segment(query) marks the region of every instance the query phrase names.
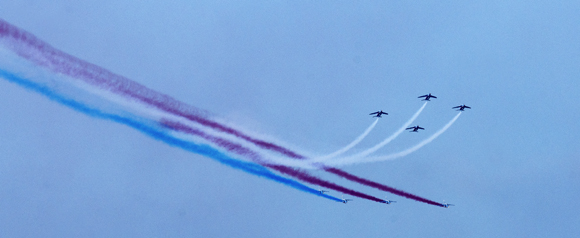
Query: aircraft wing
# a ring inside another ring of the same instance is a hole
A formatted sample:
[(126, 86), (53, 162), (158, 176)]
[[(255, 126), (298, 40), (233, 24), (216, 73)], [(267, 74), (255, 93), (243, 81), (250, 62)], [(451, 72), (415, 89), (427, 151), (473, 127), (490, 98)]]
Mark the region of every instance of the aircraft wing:
[(462, 106), (455, 106), (457, 107), (453, 107), (452, 109), (459, 108)]
[(378, 111), (376, 112), (371, 113), (368, 115), (378, 114), (379, 112)]
[(471, 107), (467, 106), (464, 107), (467, 108), (471, 109)]
[(418, 98), (427, 97), (429, 95), (421, 95), (423, 96), (419, 96)]

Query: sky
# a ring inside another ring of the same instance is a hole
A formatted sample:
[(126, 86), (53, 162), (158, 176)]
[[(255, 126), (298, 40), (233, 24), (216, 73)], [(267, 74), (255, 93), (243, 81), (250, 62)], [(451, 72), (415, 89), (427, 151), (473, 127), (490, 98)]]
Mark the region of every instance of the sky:
[[(399, 128), (423, 103), (416, 97), (430, 92), (439, 97), (428, 104), (415, 123), (427, 129), (419, 133), (405, 133), (375, 154), (387, 154), (408, 148), (432, 134), (457, 114), (450, 108), (462, 104), (472, 106), (443, 135), (413, 154), (395, 160), (340, 167), (351, 173), (437, 201), (456, 204), (448, 209), (427, 205), (356, 184), (321, 171), (312, 172), (319, 177), (398, 203), (386, 205), (355, 198), (347, 204), (334, 202), (225, 166), (203, 156), (166, 145), (124, 125), (87, 116), (5, 80), (0, 81), (0, 236), (5, 237), (339, 237), (577, 237), (580, 233), (580, 205), (575, 201), (580, 194), (579, 126), (580, 106), (574, 101), (580, 88), (580, 3), (576, 1), (476, 1), (470, 2), (448, 1), (355, 1), (178, 1), (163, 3), (156, 1), (0, 1), (0, 17), (46, 41), (54, 47), (196, 107), (237, 126), (313, 154), (328, 154), (348, 144), (375, 121), (367, 114), (381, 109), (389, 113), (356, 148), (355, 152), (374, 146)], [(331, 190), (329, 195), (343, 196)]]

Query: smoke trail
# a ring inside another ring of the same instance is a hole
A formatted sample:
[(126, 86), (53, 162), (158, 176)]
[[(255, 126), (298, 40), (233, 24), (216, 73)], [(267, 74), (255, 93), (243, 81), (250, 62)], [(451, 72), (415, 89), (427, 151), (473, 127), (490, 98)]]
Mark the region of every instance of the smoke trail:
[(293, 168), (277, 164), (276, 165), (270, 164), (265, 161), (256, 153), (238, 144), (230, 142), (221, 138), (214, 137), (203, 132), (192, 128), (178, 122), (163, 120), (162, 119), (161, 124), (171, 129), (200, 137), (220, 146), (231, 152), (250, 158), (255, 162), (283, 173), (305, 182), (335, 190), (343, 193), (378, 202), (384, 202), (384, 200), (359, 192), (352, 190), (318, 178), (298, 169)]
[(89, 107), (77, 101), (66, 98), (56, 93), (47, 87), (17, 76), (1, 69), (0, 70), (0, 76), (10, 82), (15, 83), (25, 88), (41, 94), (56, 102), (92, 117), (113, 121), (122, 124), (132, 127), (153, 138), (164, 142), (167, 144), (198, 154), (211, 158), (221, 163), (240, 170), (281, 183), (290, 187), (322, 197), (339, 202), (343, 200), (328, 195), (319, 193), (319, 191), (308, 187), (293, 180), (276, 175), (259, 165), (234, 159), (206, 145), (198, 144), (175, 138), (170, 136), (161, 130), (155, 128), (156, 123), (133, 119), (103, 112), (97, 109)]
[[(312, 184), (317, 185), (357, 197), (383, 203), (384, 200), (359, 192), (352, 190), (318, 178), (300, 170), (281, 165), (266, 164), (257, 154), (237, 144), (226, 141), (220, 138), (216, 138), (177, 122), (163, 120), (162, 124), (172, 129), (186, 133), (196, 135), (221, 146), (232, 152), (249, 157), (256, 162), (302, 181)], [(355, 182), (411, 199), (433, 205), (442, 206), (442, 204), (384, 185), (368, 180), (352, 175), (344, 171), (334, 168), (322, 166), (318, 166), (326, 171)]]
[(362, 134), (349, 144), (343, 148), (340, 149), (335, 152), (332, 153), (327, 155), (312, 159), (313, 162), (322, 162), (335, 157), (347, 151), (355, 146), (363, 140), (370, 132), (376, 125), (379, 119), (378, 117)]
[(324, 170), (331, 173), (335, 174), (339, 176), (355, 182), (376, 188), (383, 191), (391, 193), (408, 198), (414, 200), (437, 206), (443, 207), (443, 204), (432, 201), (400, 190), (374, 182), (352, 175), (340, 170), (335, 168), (325, 167)]
[(171, 114), (182, 117), (210, 128), (219, 131), (229, 134), (247, 141), (263, 149), (274, 151), (294, 159), (305, 159), (304, 156), (278, 145), (251, 137), (237, 130), (210, 120), (204, 117), (205, 112), (176, 100), (166, 95), (157, 92), (121, 76), (115, 74), (98, 66), (79, 59), (63, 52), (53, 47), (37, 38), (33, 35), (10, 24), (0, 18), (0, 42), (21, 57), (46, 68), (54, 72), (68, 76), (107, 91), (115, 93), (143, 103)]
[(189, 120), (211, 128), (215, 130), (227, 133), (250, 142), (264, 149), (272, 150), (292, 158), (300, 159), (304, 159), (304, 157), (278, 145), (251, 137), (234, 129), (204, 118), (205, 112), (176, 100), (169, 96), (159, 93), (144, 86), (100, 67), (77, 58), (61, 51), (53, 47), (39, 39), (32, 34), (18, 28), (1, 19), (0, 20), (0, 37), (7, 46), (17, 54), (22, 57), (41, 66), (45, 67), (54, 72), (66, 75), (102, 89), (116, 93), (144, 103), (166, 112), (185, 118)]
[(405, 156), (409, 154), (414, 152), (427, 144), (431, 142), (448, 129), (458, 118), (461, 114), (460, 111), (457, 115), (442, 128), (434, 134), (428, 138), (422, 141), (418, 144), (406, 150), (395, 153), (389, 155), (363, 158), (357, 157), (350, 157), (334, 161), (327, 162), (327, 164), (337, 166), (350, 164), (357, 163), (364, 163), (381, 161), (394, 159)]
[[(252, 151), (252, 150), (234, 142), (229, 141), (229, 140), (211, 135), (201, 130), (195, 129), (189, 126), (179, 122), (161, 118), (160, 123), (163, 126), (172, 130), (195, 136), (203, 139), (232, 153), (246, 157), (252, 160), (253, 162), (258, 163), (263, 165), (268, 164), (272, 164), (272, 162), (264, 160), (257, 152)], [(282, 165), (288, 164), (283, 161), (276, 161), (275, 164)], [(287, 163), (293, 165), (300, 165), (303, 163), (296, 161), (299, 163)], [(308, 167), (304, 167), (313, 169), (317, 167), (312, 166)]]
[(288, 175), (309, 183), (314, 184), (341, 192), (347, 194), (365, 199), (383, 203), (385, 202), (384, 200), (362, 193), (349, 189), (343, 187), (327, 181), (322, 180), (316, 177), (309, 175), (306, 173), (294, 168), (278, 165), (264, 165), (266, 166)]
[(385, 139), (385, 140), (371, 148), (368, 149), (355, 155), (348, 157), (357, 158), (365, 157), (368, 155), (378, 150), (384, 146), (389, 143), (408, 128), (411, 123), (416, 119), (428, 103), (426, 101), (421, 108), (405, 123), (402, 127), (389, 137)]

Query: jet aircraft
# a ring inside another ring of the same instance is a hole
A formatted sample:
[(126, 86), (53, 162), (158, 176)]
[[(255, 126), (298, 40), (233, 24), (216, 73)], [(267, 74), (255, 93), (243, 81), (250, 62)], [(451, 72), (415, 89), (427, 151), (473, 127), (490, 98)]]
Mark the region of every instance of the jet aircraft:
[(423, 101), (430, 101), (430, 98), (438, 98), (430, 93), (429, 94), (420, 96), (417, 98), (424, 98)]
[(452, 108), (452, 109), (459, 108), (458, 110), (460, 111), (464, 111), (464, 109), (471, 109), (471, 107), (467, 106), (464, 104), (457, 106)]
[(396, 203), (396, 201), (390, 200), (387, 199), (386, 201), (385, 199), (383, 203), (390, 204), (394, 202)]
[(412, 129), (413, 130), (409, 132), (418, 132), (419, 129), (423, 130), (425, 129), (421, 127), (417, 125), (417, 126), (406, 128), (406, 130), (408, 130)]
[(454, 204), (442, 203), (443, 207), (448, 208), (450, 207), (448, 206), (454, 206)]
[(342, 203), (346, 203), (345, 204), (349, 201), (352, 201), (352, 199), (346, 199), (342, 198)]
[(328, 191), (320, 189), (317, 191), (321, 194), (325, 194), (324, 193), (328, 192)]
[(379, 111), (368, 114), (370, 115), (377, 114), (373, 117), (381, 117), (384, 113), (384, 115), (388, 115), (388, 113), (384, 112), (381, 110)]

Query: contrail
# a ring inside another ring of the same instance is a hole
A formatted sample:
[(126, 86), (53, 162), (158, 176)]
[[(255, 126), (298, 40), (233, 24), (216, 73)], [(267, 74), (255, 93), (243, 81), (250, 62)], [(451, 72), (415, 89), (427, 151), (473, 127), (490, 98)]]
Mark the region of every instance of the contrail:
[(115, 74), (98, 66), (79, 59), (54, 48), (31, 34), (12, 25), (1, 19), (0, 20), (0, 43), (4, 45), (22, 58), (50, 70), (55, 73), (70, 77), (74, 80), (86, 83), (102, 90), (126, 97), (131, 100), (141, 102), (147, 105), (173, 115), (182, 117), (211, 129), (226, 133), (249, 142), (263, 149), (273, 151), (294, 159), (302, 160), (307, 158), (300, 154), (276, 144), (259, 139), (254, 138), (237, 130), (206, 118), (206, 112), (176, 100), (166, 95), (157, 92), (124, 77)]
[[(264, 164), (263, 160), (256, 158), (258, 155), (238, 145), (225, 141), (220, 138), (212, 138), (212, 136), (206, 135), (202, 132), (191, 128), (177, 122), (166, 121), (162, 121), (163, 124), (175, 130), (196, 135), (220, 145), (228, 150), (251, 158), (262, 165), (273, 169), (293, 177), (299, 180), (331, 189), (347, 194), (365, 199), (383, 203), (384, 200), (359, 192), (343, 187), (327, 181), (322, 180), (298, 169), (282, 165)], [(387, 192), (414, 200), (429, 204), (443, 207), (442, 204), (400, 190), (365, 179), (359, 177), (348, 173), (339, 169), (316, 164), (317, 166), (326, 171), (354, 182), (375, 188)]]
[[(340, 202), (343, 200), (324, 194), (322, 194), (318, 191), (307, 187), (292, 180), (275, 175), (258, 165), (233, 159), (218, 151), (206, 145), (198, 145), (187, 141), (174, 138), (163, 132), (137, 120), (112, 114), (105, 113), (97, 109), (91, 108), (79, 102), (65, 98), (55, 93), (48, 88), (17, 76), (0, 69), (0, 76), (14, 83), (47, 96), (50, 99), (87, 115), (98, 118), (105, 119), (130, 126), (156, 139), (171, 145), (176, 146), (189, 151), (209, 157), (235, 168), (243, 170), (287, 185), (311, 193)], [(266, 166), (288, 175), (309, 183), (321, 186), (354, 196), (378, 202), (384, 202), (384, 200), (340, 186), (330, 182), (322, 180), (299, 170), (284, 166), (278, 165), (270, 165), (266, 164)], [(219, 145), (229, 151), (235, 153), (249, 157), (259, 162), (265, 163), (256, 158), (257, 154), (237, 144), (218, 138), (213, 137), (202, 132), (185, 126), (176, 122), (172, 122), (162, 121), (161, 124), (166, 127), (170, 127), (176, 130), (184, 131), (201, 137)]]
[(425, 107), (427, 105), (426, 101), (422, 106), (405, 124), (398, 130), (393, 134), (380, 143), (371, 148), (357, 154), (348, 157), (357, 158), (365, 157), (374, 152), (378, 150), (393, 140), (405, 130), (419, 115)]
[(328, 162), (327, 164), (337, 166), (359, 163), (364, 163), (381, 161), (394, 159), (402, 157), (414, 152), (427, 144), (431, 142), (448, 129), (458, 118), (461, 114), (460, 111), (457, 115), (442, 128), (434, 134), (428, 138), (422, 141), (418, 144), (414, 146), (403, 151), (383, 156), (367, 157), (363, 158), (357, 157), (350, 157)]
[(295, 169), (290, 167), (279, 165), (264, 165), (270, 168), (274, 169), (284, 174), (294, 177), (298, 179), (309, 183), (314, 184), (331, 189), (347, 194), (369, 200), (377, 202), (384, 203), (385, 201), (381, 199), (359, 192), (349, 189), (343, 187), (327, 181), (325, 181), (301, 171), (299, 169)]
[(286, 166), (275, 164), (270, 164), (263, 159), (256, 153), (238, 144), (230, 142), (226, 140), (209, 135), (203, 132), (174, 121), (162, 120), (161, 123), (165, 126), (171, 129), (200, 137), (206, 140), (218, 145), (226, 150), (249, 158), (263, 166), (279, 171), (279, 172), (293, 177), (299, 180), (312, 184), (321, 186), (354, 196), (378, 202), (384, 202), (384, 200), (334, 184), (311, 175), (306, 172)]
[(204, 117), (205, 112), (196, 108), (176, 100), (169, 96), (159, 93), (144, 86), (119, 75), (113, 73), (105, 69), (72, 56), (53, 47), (39, 39), (32, 34), (18, 28), (1, 19), (0, 20), (0, 37), (6, 42), (8, 47), (21, 57), (58, 73), (66, 75), (102, 89), (125, 96), (144, 103), (166, 112), (179, 116), (221, 132), (227, 133), (250, 142), (264, 149), (272, 150), (292, 158), (300, 159), (304, 159), (304, 157), (278, 145), (251, 137), (231, 128), (205, 118)]
[(56, 93), (49, 88), (0, 69), (0, 76), (8, 81), (43, 95), (56, 102), (92, 117), (108, 120), (129, 126), (153, 138), (164, 142), (170, 145), (181, 148), (185, 150), (211, 158), (221, 163), (240, 170), (281, 183), (290, 187), (342, 203), (342, 199), (323, 194), (316, 190), (308, 187), (293, 180), (279, 176), (270, 172), (262, 166), (252, 163), (240, 161), (230, 157), (209, 146), (178, 139), (169, 135), (160, 129), (156, 129), (154, 125), (158, 123), (134, 119), (113, 114), (106, 113), (95, 108), (92, 108), (74, 100), (65, 97)]
[[(270, 164), (274, 164), (271, 160), (266, 160), (258, 153), (242, 145), (228, 140), (220, 137), (215, 136), (205, 132), (202, 130), (193, 128), (185, 124), (179, 122), (161, 118), (160, 123), (163, 127), (179, 132), (191, 135), (204, 139), (204, 140), (224, 149), (229, 152), (237, 154), (245, 157), (250, 159), (254, 162), (263, 165)], [(283, 163), (277, 163), (281, 161), (277, 161), (273, 162), (278, 165), (283, 165)]]
[(365, 179), (352, 175), (338, 169), (329, 167), (325, 167), (324, 170), (331, 173), (335, 174), (339, 176), (355, 182), (376, 188), (383, 191), (391, 193), (408, 198), (414, 200), (437, 206), (443, 207), (443, 204), (426, 199), (394, 188), (387, 186)]
[(372, 130), (376, 125), (379, 119), (378, 117), (362, 134), (349, 144), (343, 148), (340, 149), (330, 154), (312, 159), (311, 161), (316, 162), (322, 162), (335, 157), (347, 151), (355, 146), (363, 140)]

